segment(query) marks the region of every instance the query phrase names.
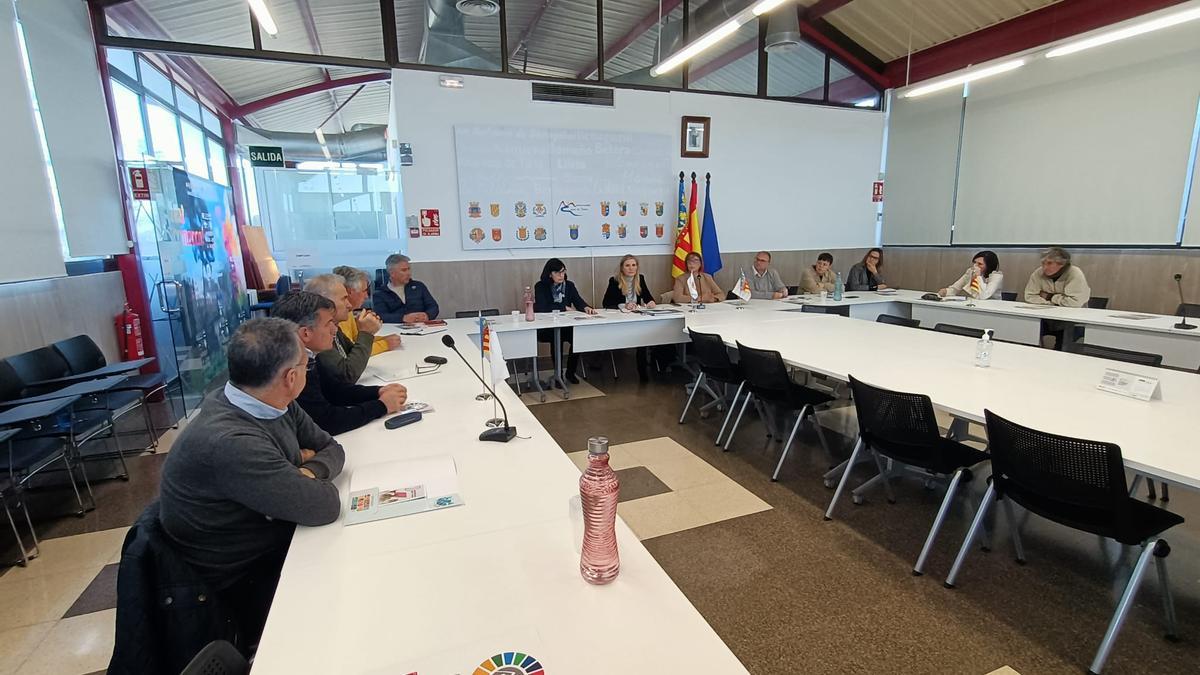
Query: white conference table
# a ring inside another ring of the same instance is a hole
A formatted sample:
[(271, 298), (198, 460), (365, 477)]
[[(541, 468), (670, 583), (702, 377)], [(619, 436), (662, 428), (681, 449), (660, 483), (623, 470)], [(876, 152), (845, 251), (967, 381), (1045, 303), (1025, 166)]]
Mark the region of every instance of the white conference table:
[(387, 431), (382, 419), (337, 437), (347, 451), (346, 468), (335, 482), (345, 498), (354, 468), (392, 460), (449, 453), (456, 462), (464, 506), (346, 527), (340, 521), (318, 528), (297, 527), (252, 672), (256, 673), (471, 673), (484, 660), (507, 650), (533, 655), (551, 673), (671, 672), (738, 673), (745, 669), (619, 517), (616, 522), (622, 571), (613, 583), (599, 588), (582, 581), (578, 569), (583, 520), (577, 505), (579, 471), (511, 390), (504, 386), (498, 392), (520, 437), (507, 444), (479, 442), (477, 436), (492, 413), (492, 402), (473, 400), (481, 386), (461, 360), (441, 344), (442, 334), (451, 334), (474, 369), (478, 353), (470, 338), (475, 320), (451, 320), (447, 333), (403, 337), (403, 349), (373, 357), (371, 368), (410, 370), (428, 354), (450, 359), (436, 374), (404, 379), (410, 398), (435, 406), (420, 423)]
[[(973, 364), (976, 339), (931, 331), (816, 314), (805, 314), (765, 322), (708, 320), (700, 326), (707, 332), (718, 333), (730, 347), (738, 341), (753, 347), (778, 350), (789, 365), (846, 381), (849, 375), (883, 388), (927, 394), (936, 406), (957, 417), (983, 423), (985, 408), (1025, 426), (1058, 434), (1115, 443), (1121, 447), (1126, 466), (1135, 472), (1200, 490), (1200, 453), (1195, 450), (1195, 417), (1200, 408), (1200, 375), (1167, 369), (1146, 367), (1017, 344), (994, 343), (991, 368), (978, 368)], [(1163, 399), (1144, 402), (1101, 391), (1096, 388), (1106, 367), (1160, 378)]]

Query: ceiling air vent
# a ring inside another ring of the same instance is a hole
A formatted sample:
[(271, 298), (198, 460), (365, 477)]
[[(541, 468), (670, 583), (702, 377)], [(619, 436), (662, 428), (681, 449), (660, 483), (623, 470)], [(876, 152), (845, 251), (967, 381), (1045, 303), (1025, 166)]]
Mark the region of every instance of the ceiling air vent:
[(535, 82), (532, 86), (532, 100), (539, 101), (557, 102), (608, 107), (614, 107), (614, 93), (612, 88), (589, 87)]

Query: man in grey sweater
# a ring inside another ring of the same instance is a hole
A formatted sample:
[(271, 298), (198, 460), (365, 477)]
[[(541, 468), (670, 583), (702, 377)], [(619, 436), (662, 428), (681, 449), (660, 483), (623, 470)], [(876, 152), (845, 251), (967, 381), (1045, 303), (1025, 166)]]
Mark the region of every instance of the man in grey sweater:
[(207, 397), (198, 416), (187, 425), (173, 446), (162, 470), (160, 504), (162, 528), (184, 559), (209, 583), (253, 644), (261, 632), (295, 525), (319, 526), (335, 521), (340, 513), (340, 492), (330, 481), (341, 473), (345, 457), (343, 447), (315, 424), (294, 401), (306, 385), (308, 358), (294, 323), (277, 318), (249, 320), (237, 329), (228, 346), (229, 383)]
[(766, 251), (760, 251), (756, 254), (753, 266), (753, 272), (749, 279), (751, 290), (751, 299), (780, 299), (787, 296), (787, 288), (776, 269), (771, 266), (771, 254)]

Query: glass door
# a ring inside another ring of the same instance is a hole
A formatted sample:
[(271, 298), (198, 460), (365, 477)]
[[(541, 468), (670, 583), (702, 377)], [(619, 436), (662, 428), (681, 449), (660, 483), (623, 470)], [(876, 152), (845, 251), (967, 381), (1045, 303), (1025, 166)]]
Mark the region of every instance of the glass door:
[(150, 201), (134, 202), (143, 271), (151, 297), (153, 333), (164, 373), (179, 378), (183, 415), (195, 410), (207, 393), (227, 380), (226, 346), (235, 328), (250, 315), (241, 260), (241, 251), (229, 188), (170, 166), (149, 166)]

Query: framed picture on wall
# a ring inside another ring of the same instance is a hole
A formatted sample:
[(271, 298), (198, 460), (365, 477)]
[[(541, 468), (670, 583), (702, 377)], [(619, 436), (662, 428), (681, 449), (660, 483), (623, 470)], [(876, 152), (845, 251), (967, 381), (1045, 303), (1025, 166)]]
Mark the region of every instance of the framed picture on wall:
[(710, 117), (684, 116), (681, 120), (681, 157), (688, 158), (709, 158)]

